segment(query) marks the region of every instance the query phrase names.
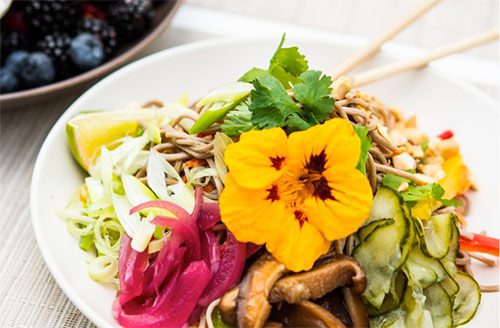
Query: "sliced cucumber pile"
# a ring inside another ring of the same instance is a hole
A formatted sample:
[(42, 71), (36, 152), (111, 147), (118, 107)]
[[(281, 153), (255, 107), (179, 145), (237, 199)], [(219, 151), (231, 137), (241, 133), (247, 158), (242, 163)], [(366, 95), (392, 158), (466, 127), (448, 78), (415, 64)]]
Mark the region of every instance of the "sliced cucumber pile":
[(478, 308), (481, 297), (479, 286), (474, 279), (465, 273), (458, 272), (455, 261), (459, 248), (459, 235), (455, 214), (440, 214), (423, 221), (413, 217), (407, 205), (397, 192), (385, 187), (380, 187), (375, 195), (370, 217), (357, 233), (357, 244), (352, 254), (365, 272), (367, 279), (367, 287), (362, 296), (366, 305), (372, 327), (426, 327), (443, 328), (460, 326), (471, 320)]

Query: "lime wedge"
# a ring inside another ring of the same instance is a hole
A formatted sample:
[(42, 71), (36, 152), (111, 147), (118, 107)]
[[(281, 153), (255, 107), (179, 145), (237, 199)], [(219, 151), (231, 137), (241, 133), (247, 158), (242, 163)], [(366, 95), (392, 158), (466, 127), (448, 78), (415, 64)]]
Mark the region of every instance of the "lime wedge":
[(72, 118), (66, 125), (66, 129), (69, 146), (74, 157), (83, 168), (88, 171), (90, 167), (94, 164), (101, 146), (108, 146), (118, 139), (127, 136), (135, 136), (140, 127), (144, 126), (154, 118), (157, 113), (154, 109), (129, 109), (131, 110), (108, 111), (82, 113)]

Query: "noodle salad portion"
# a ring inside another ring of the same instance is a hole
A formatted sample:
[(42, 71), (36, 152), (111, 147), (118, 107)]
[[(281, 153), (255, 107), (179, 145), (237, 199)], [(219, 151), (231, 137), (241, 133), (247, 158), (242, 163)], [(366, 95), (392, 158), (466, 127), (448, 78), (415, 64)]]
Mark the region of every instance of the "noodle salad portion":
[(194, 104), (185, 97), (167, 105), (155, 100), (143, 105), (113, 111), (80, 113), (66, 124), (70, 150), (88, 176), (64, 209), (58, 212), (82, 249), (93, 255), (87, 266), (88, 275), (97, 282), (112, 284), (118, 289), (111, 311), (119, 324), (127, 327), (457, 327), (472, 320), (480, 303), (482, 292), (498, 292), (498, 286), (479, 286), (470, 268), (471, 258), (491, 264), (490, 255), (499, 257), (498, 239), (467, 231), (468, 192), (476, 188), (451, 130), (432, 138), (417, 128), (416, 117), (404, 118), (401, 112), (353, 88), (353, 79), (343, 76), (334, 81), (320, 71), (309, 69), (308, 61), (296, 47), (284, 47), (284, 36), (267, 68), (251, 68), (237, 81), (215, 88)]

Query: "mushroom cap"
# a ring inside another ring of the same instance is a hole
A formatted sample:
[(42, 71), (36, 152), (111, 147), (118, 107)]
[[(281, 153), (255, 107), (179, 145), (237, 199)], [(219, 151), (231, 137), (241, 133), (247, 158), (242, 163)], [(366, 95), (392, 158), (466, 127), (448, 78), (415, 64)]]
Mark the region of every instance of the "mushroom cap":
[(285, 301), (288, 303), (299, 303), (304, 300), (320, 298), (332, 290), (345, 285), (351, 285), (354, 292), (361, 294), (366, 287), (366, 278), (364, 273), (356, 261), (351, 258), (342, 256), (336, 258), (308, 271), (287, 276), (277, 281), (274, 285), (269, 295), (269, 303), (275, 303)]

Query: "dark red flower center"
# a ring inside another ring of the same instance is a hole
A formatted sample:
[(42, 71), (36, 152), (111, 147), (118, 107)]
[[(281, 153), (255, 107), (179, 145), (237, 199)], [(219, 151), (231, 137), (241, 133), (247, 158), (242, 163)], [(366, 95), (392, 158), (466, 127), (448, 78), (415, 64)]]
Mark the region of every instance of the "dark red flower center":
[(328, 184), (328, 180), (321, 174), (325, 171), (326, 161), (326, 154), (323, 149), (319, 154), (310, 156), (309, 160), (306, 164), (306, 173), (301, 176), (300, 179), (305, 185), (305, 189), (310, 192), (313, 196), (317, 197), (323, 200), (329, 199), (334, 200), (332, 192), (332, 188)]
[(307, 217), (305, 213), (306, 212), (304, 212), (300, 210), (295, 210), (294, 213), (295, 218), (299, 223), (301, 229), (303, 225), (303, 223), (308, 221)]
[(285, 159), (286, 158), (281, 156), (277, 156), (275, 157), (269, 157), (270, 160), (272, 164), (270, 165), (273, 167), (277, 170), (280, 170)]
[(269, 188), (265, 190), (269, 193), (268, 194), (265, 200), (271, 200), (271, 202), (280, 200), (279, 190), (277, 185), (275, 184), (274, 184)]

